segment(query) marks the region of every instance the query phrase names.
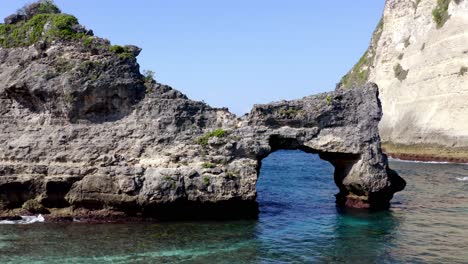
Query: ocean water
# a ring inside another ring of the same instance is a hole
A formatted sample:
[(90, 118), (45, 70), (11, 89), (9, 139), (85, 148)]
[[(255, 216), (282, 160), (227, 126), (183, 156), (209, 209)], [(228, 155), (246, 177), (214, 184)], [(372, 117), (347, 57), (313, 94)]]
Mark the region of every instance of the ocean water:
[(390, 211), (374, 213), (355, 212), (337, 209), (334, 204), (334, 195), (337, 191), (332, 176), (333, 169), (331, 165), (319, 159), (317, 155), (307, 154), (300, 151), (277, 151), (264, 160), (258, 185), (259, 200), (261, 213), (258, 220), (244, 221), (109, 224), (69, 224), (36, 223), (27, 225), (0, 225), (0, 263), (468, 263), (468, 177), (468, 165), (411, 163), (392, 161), (391, 165), (408, 183), (406, 189), (395, 196)]

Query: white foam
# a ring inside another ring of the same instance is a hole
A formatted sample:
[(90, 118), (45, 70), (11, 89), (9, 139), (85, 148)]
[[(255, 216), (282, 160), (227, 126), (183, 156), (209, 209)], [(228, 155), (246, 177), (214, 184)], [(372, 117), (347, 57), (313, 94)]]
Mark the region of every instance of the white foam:
[(468, 181), (468, 177), (458, 178), (459, 177), (455, 178), (459, 181)]
[(19, 220), (6, 220), (0, 221), (0, 224), (28, 224), (45, 222), (45, 221), (44, 217), (40, 214), (36, 216), (21, 216), (21, 219)]

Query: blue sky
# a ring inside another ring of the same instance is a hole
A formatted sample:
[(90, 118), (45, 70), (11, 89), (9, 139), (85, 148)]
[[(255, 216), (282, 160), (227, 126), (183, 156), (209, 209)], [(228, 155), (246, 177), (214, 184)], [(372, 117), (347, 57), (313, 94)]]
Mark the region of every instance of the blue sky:
[[(172, 86), (196, 100), (202, 100), (216, 107), (227, 107), (236, 114), (243, 114), (249, 111), (253, 104), (301, 97), (334, 89), (337, 82), (357, 61), (367, 48), (373, 31), (382, 15), (385, 0), (337, 0), (333, 1), (305, 0), (171, 0), (138, 0), (126, 1), (104, 0), (55, 0), (56, 4), (66, 13), (74, 14), (84, 26), (94, 30), (96, 35), (110, 40), (114, 44), (134, 44), (144, 49), (138, 58), (142, 70), (147, 69), (154, 70), (158, 81)], [(0, 16), (5, 17), (31, 1), (19, 0), (3, 0), (0, 9)]]

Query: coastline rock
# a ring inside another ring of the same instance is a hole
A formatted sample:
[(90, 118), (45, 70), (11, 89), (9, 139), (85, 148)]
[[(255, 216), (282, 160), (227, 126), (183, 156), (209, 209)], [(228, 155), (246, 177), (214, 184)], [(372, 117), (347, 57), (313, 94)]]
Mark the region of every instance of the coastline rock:
[(0, 47), (0, 201), (2, 205), (0, 216), (13, 215), (23, 207), (29, 210), (31, 205), (51, 212), (47, 219), (69, 219), (73, 217), (100, 219), (126, 217), (154, 217), (158, 219), (255, 217), (258, 212), (256, 185), (262, 159), (278, 149), (300, 149), (306, 152), (315, 153), (335, 166), (334, 179), (340, 191), (336, 202), (343, 206), (376, 209), (387, 208), (394, 193), (403, 189), (406, 182), (389, 168), (386, 156), (382, 153), (378, 128), (382, 113), (376, 84), (368, 84), (356, 89), (342, 90), (294, 100), (255, 106), (249, 115), (239, 119), (224, 108), (213, 108), (204, 103), (191, 100), (178, 91), (141, 75), (135, 57), (141, 49), (133, 46), (112, 46), (106, 41), (96, 37), (84, 36), (77, 40), (45, 39), (33, 45)]

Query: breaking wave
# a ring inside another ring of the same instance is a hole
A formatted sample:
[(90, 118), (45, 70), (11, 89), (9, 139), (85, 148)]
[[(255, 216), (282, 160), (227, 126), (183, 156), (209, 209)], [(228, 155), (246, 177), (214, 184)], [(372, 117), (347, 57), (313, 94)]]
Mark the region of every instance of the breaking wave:
[(40, 214), (36, 216), (21, 216), (21, 219), (17, 220), (4, 220), (0, 221), (0, 224), (25, 224), (40, 223), (45, 221), (44, 217)]

